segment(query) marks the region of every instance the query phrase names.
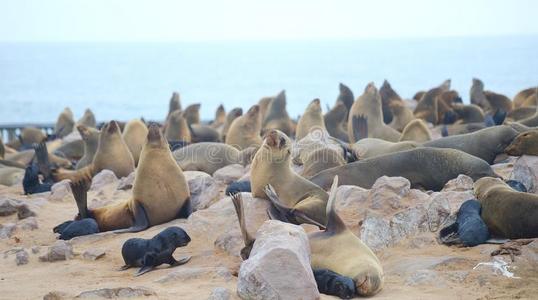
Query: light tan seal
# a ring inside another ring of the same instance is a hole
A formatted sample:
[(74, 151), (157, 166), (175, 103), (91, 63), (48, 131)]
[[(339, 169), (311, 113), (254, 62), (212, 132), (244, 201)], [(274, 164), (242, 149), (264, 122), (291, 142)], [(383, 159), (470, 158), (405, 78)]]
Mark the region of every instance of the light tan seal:
[(123, 131), (122, 136), (126, 144), (132, 155), (134, 160), (135, 166), (137, 166), (139, 162), (140, 154), (146, 142), (148, 131), (147, 127), (145, 123), (138, 119), (128, 121)]
[[(346, 108), (346, 111), (349, 112), (355, 100), (355, 99), (354, 95), (352, 91), (349, 87), (342, 83), (339, 83), (339, 94), (337, 98), (336, 103), (340, 102), (344, 104)], [(347, 121), (347, 116), (346, 119)]]
[(73, 132), (75, 124), (73, 114), (70, 108), (66, 107), (60, 114), (56, 122), (54, 130), (56, 137), (61, 138), (62, 138)]
[(240, 150), (242, 150), (252, 146), (257, 147), (261, 146), (262, 140), (260, 135), (261, 129), (261, 122), (259, 106), (255, 105), (248, 110), (246, 114), (235, 119), (230, 127), (227, 134), (225, 143), (234, 147)]
[(370, 158), (393, 153), (413, 149), (420, 147), (420, 144), (415, 142), (410, 141), (398, 142), (391, 142), (380, 139), (374, 138), (364, 138), (353, 144), (350, 144), (346, 146), (350, 149), (357, 159), (362, 160)]
[(389, 126), (398, 131), (402, 132), (406, 125), (416, 118), (415, 117), (412, 110), (405, 105), (402, 101), (392, 101), (389, 105), (392, 115), (392, 120), (389, 125)]
[(78, 120), (76, 124), (79, 125), (83, 125), (89, 127), (96, 128), (97, 124), (95, 116), (91, 110), (92, 109), (87, 108), (84, 112), (83, 116)]
[(24, 127), (21, 131), (19, 138), (12, 141), (7, 144), (10, 147), (17, 150), (21, 150), (31, 148), (35, 144), (39, 144), (47, 139), (47, 135), (41, 129), (34, 127)]
[(211, 175), (217, 170), (231, 164), (240, 164), (244, 166), (250, 163), (257, 149), (254, 147), (250, 147), (240, 151), (238, 149), (226, 144), (209, 142), (202, 142), (200, 143), (192, 144), (174, 151), (173, 155), (178, 165), (185, 171), (202, 171)]
[(98, 147), (99, 137), (100, 133), (96, 128), (89, 127), (82, 125), (77, 125), (77, 129), (81, 136), (84, 143), (84, 154), (80, 160), (77, 163), (75, 168), (78, 169), (84, 168), (92, 163), (94, 157)]
[(412, 141), (421, 143), (426, 142), (432, 140), (431, 133), (426, 124), (422, 119), (415, 119), (407, 124), (407, 125), (404, 129), (400, 138), (400, 141)]
[(496, 178), (485, 177), (475, 182), (474, 187), (475, 194), (481, 205), (481, 217), (486, 224), (491, 234), (498, 237), (513, 239), (526, 238), (534, 238), (538, 237), (538, 195), (530, 193), (517, 192), (500, 179)]
[(438, 96), (444, 92), (450, 90), (451, 80), (446, 80), (439, 86), (431, 89), (424, 93), (420, 100), (415, 108), (414, 113), (415, 117), (422, 119), (435, 125), (439, 123), (438, 106)]
[(346, 163), (342, 153), (342, 149), (339, 149), (340, 151), (330, 147), (323, 147), (310, 151), (304, 153), (306, 154), (301, 156), (301, 161), (304, 167), (302, 173), (301, 171), (301, 176), (308, 178), (324, 170), (335, 167), (345, 165)]
[(526, 107), (527, 99), (529, 99), (529, 97), (536, 96), (537, 94), (538, 87), (530, 87), (519, 92), (516, 95), (513, 99), (514, 108)]
[(201, 104), (197, 103), (198, 104), (192, 104), (186, 107), (184, 111), (183, 112), (183, 116), (186, 120), (188, 125), (197, 124), (201, 123), (200, 122), (200, 110)]
[(395, 142), (399, 140), (400, 136), (399, 132), (385, 124), (384, 125), (383, 119), (381, 98), (377, 89), (373, 83), (369, 83), (366, 87), (363, 93), (354, 103), (349, 114), (348, 125), (348, 133), (349, 141), (353, 143), (363, 138), (368, 137), (378, 138)]
[(273, 129), (277, 129), (283, 132), (287, 135), (290, 135), (293, 131), (292, 127), (291, 120), (286, 109), (286, 95), (284, 89), (271, 101), (267, 108), (266, 114), (264, 119), (262, 122), (262, 128), (265, 133)]
[(510, 99), (506, 96), (489, 91), (484, 91), (484, 84), (481, 80), (477, 78), (472, 78), (472, 85), (470, 89), (470, 97), (471, 103), (480, 106), (487, 113), (492, 114), (499, 110), (501, 110), (507, 113), (513, 109), (513, 105)]
[(340, 101), (337, 101), (334, 107), (324, 115), (324, 120), (325, 126), (329, 134), (333, 137), (344, 142), (348, 142), (349, 140), (347, 132), (347, 119), (348, 111), (344, 103)]
[(53, 172), (53, 177), (55, 181), (60, 181), (64, 179), (69, 179), (73, 182), (78, 182), (82, 180), (90, 181), (96, 174), (105, 169), (111, 170), (119, 178), (126, 177), (135, 170), (133, 157), (121, 135), (118, 124), (114, 121), (111, 121), (104, 125), (100, 132), (98, 147), (93, 159), (92, 164), (73, 172), (67, 171), (60, 169)]
[(226, 112), (224, 107), (221, 103), (217, 108), (216, 112), (215, 113), (215, 118), (211, 124), (211, 127), (216, 129), (222, 126), (223, 126), (226, 121)]
[(321, 104), (319, 99), (313, 99), (307, 107), (305, 111), (298, 121), (297, 125), (296, 134), (296, 139), (299, 140), (306, 136), (311, 130), (315, 128), (317, 129), (326, 130), (325, 125), (324, 119), (322, 113)]
[(538, 129), (528, 130), (517, 135), (512, 142), (507, 148), (506, 146), (505, 152), (509, 155), (514, 156), (531, 155), (538, 156)]
[[(221, 140), (224, 141), (226, 140), (227, 132), (228, 132), (231, 125), (236, 118), (240, 117), (243, 113), (242, 108), (237, 107), (233, 109), (227, 114), (225, 123), (224, 124), (220, 132)], [(261, 112), (261, 108), (260, 110), (260, 119), (261, 121), (263, 115)]]
[[(271, 130), (266, 135), (262, 145), (254, 157), (251, 169), (251, 188), (253, 196), (272, 200), (274, 206), (279, 213), (273, 213), (273, 215), (279, 215), (278, 219), (297, 224), (306, 223), (314, 224), (323, 227), (326, 223), (325, 209), (328, 197), (328, 194), (322, 189), (293, 171), (290, 166), (291, 158), (291, 141), (287, 135), (280, 131), (276, 130)], [(277, 199), (266, 194), (266, 186), (271, 185), (278, 196)], [(293, 209), (293, 216), (284, 213)]]
[[(76, 182), (73, 189), (80, 215), (86, 215), (96, 220), (100, 231), (121, 230), (117, 232), (137, 232), (152, 226), (168, 222), (178, 217), (187, 218), (192, 211), (190, 201), (190, 193), (188, 185), (182, 171), (173, 159), (167, 142), (161, 133), (158, 125), (153, 124), (149, 126), (147, 141), (141, 153), (140, 160), (133, 186), (133, 195), (131, 199), (107, 206), (91, 210), (87, 209), (85, 193), (84, 189), (78, 188)], [(87, 183), (90, 181), (82, 181)]]
[(192, 138), (191, 137), (191, 133), (188, 126), (187, 121), (183, 116), (182, 112), (179, 110), (174, 110), (169, 116), (165, 127), (164, 134), (168, 141), (180, 141), (191, 142)]

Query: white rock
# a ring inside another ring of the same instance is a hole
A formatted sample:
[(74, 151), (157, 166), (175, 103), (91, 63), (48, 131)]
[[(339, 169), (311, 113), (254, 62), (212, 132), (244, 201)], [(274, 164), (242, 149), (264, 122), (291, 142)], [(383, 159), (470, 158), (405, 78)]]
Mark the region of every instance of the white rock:
[(533, 156), (523, 155), (517, 160), (514, 166), (510, 179), (516, 180), (521, 182), (527, 188), (528, 192), (534, 193), (538, 193), (538, 156)]
[(194, 211), (207, 208), (214, 203), (219, 200), (221, 189), (224, 189), (225, 187), (218, 184), (216, 180), (208, 174), (204, 172), (196, 171), (185, 171), (184, 174), (187, 182), (189, 186), (191, 204)]
[(199, 279), (199, 278), (210, 279), (221, 279), (225, 281), (228, 281), (232, 279), (232, 275), (228, 269), (224, 267), (180, 267), (166, 275), (154, 281), (159, 283), (182, 282), (186, 280)]
[(370, 190), (369, 197), (372, 201), (371, 208), (376, 209), (386, 209), (384, 208), (395, 210), (407, 207), (401, 203), (401, 199), (409, 194), (410, 190), (410, 182), (406, 178), (400, 177), (393, 177), (383, 176), (378, 178)]
[(39, 260), (45, 262), (51, 262), (65, 260), (69, 259), (73, 257), (73, 251), (72, 247), (70, 243), (62, 240), (58, 240), (51, 246), (47, 249), (47, 253), (39, 257)]
[(320, 296), (313, 275), (310, 264), (310, 249), (307, 235), (302, 227), (282, 222), (269, 220), (264, 223), (258, 231), (256, 241), (248, 259), (242, 263), (239, 272), (237, 291), (239, 296), (243, 299), (319, 299)]
[(74, 198), (71, 191), (70, 185), (70, 181), (68, 180), (63, 180), (59, 182), (54, 184), (51, 188), (51, 193), (49, 196), (49, 200), (51, 201), (62, 202), (70, 202), (74, 203)]
[(407, 209), (394, 215), (390, 222), (392, 231), (392, 245), (408, 237), (418, 233), (427, 229), (427, 220), (428, 222), (427, 212), (425, 208), (421, 206), (417, 206), (412, 208)]
[(90, 189), (90, 190), (94, 191), (97, 190), (101, 190), (104, 186), (109, 185), (113, 185), (117, 187), (119, 182), (118, 178), (116, 176), (113, 171), (106, 169), (104, 169), (93, 177), (92, 182)]
[(466, 175), (461, 174), (456, 178), (451, 180), (446, 183), (442, 191), (465, 191), (472, 190), (473, 188), (473, 179)]
[(232, 164), (224, 167), (215, 171), (213, 174), (213, 178), (218, 181), (228, 184), (242, 177), (247, 171), (245, 167), (239, 164)]
[(214, 288), (207, 300), (230, 300), (231, 298), (231, 294), (229, 290), (223, 287), (216, 287), (218, 288)]
[(125, 190), (132, 189), (134, 182), (136, 174), (135, 170), (134, 172), (131, 173), (126, 177), (121, 178), (118, 183), (117, 189), (120, 190)]
[(382, 215), (374, 211), (368, 210), (364, 219), (361, 226), (360, 233), (360, 237), (363, 242), (370, 248), (375, 251), (388, 247), (392, 245), (392, 230), (388, 221), (384, 219)]
[(16, 252), (15, 260), (17, 265), (23, 265), (28, 263), (29, 261), (29, 256), (27, 251), (23, 250)]
[(101, 258), (105, 256), (106, 253), (105, 250), (96, 248), (90, 248), (92, 249), (88, 249), (83, 252), (82, 256), (84, 259), (93, 261)]
[(447, 219), (451, 214), (451, 210), (450, 205), (446, 197), (438, 196), (441, 194), (437, 194), (437, 196), (433, 197), (427, 209), (428, 226), (431, 231), (438, 231), (443, 223), (444, 224)]
[(9, 238), (12, 236), (14, 231), (16, 227), (16, 225), (12, 223), (8, 223), (4, 224), (0, 224), (0, 239), (4, 239)]

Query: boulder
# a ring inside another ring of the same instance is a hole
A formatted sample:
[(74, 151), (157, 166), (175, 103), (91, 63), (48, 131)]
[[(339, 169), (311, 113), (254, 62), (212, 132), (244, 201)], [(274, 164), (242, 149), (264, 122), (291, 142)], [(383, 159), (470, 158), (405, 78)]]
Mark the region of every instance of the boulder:
[(70, 243), (62, 240), (57, 240), (52, 246), (48, 247), (47, 252), (43, 255), (39, 257), (39, 260), (45, 262), (52, 262), (70, 259), (74, 256), (72, 247)]
[(519, 181), (524, 184), (528, 191), (532, 193), (538, 193), (538, 156), (532, 156), (524, 155), (519, 157), (515, 163), (510, 179)]
[(90, 248), (92, 249), (88, 249), (83, 252), (82, 256), (85, 260), (89, 260), (93, 261), (101, 258), (105, 256), (106, 253), (105, 250), (97, 248)]
[(16, 227), (16, 225), (12, 223), (6, 223), (4, 224), (0, 224), (0, 239), (3, 239), (10, 238), (13, 234)]
[(24, 265), (28, 263), (29, 261), (29, 255), (27, 251), (23, 250), (16, 252), (15, 257), (15, 261), (17, 265)]
[(239, 272), (237, 291), (239, 296), (243, 299), (316, 299), (320, 297), (310, 264), (310, 248), (307, 235), (302, 227), (277, 221), (269, 220), (264, 223), (258, 231), (256, 241), (248, 259), (242, 263)]
[(51, 186), (51, 193), (49, 196), (49, 201), (64, 202), (69, 202), (76, 203), (73, 201), (75, 201), (71, 191), (70, 185), (70, 181), (68, 180), (63, 180)]
[(214, 288), (211, 293), (207, 300), (230, 300), (231, 298), (231, 294), (229, 290), (223, 287), (216, 287), (218, 288)]
[(117, 188), (119, 190), (127, 190), (132, 189), (134, 182), (136, 174), (136, 172), (132, 172), (126, 177), (124, 177), (120, 179), (119, 180)]
[(116, 187), (118, 186), (119, 182), (118, 178), (116, 176), (113, 171), (106, 169), (104, 169), (93, 177), (90, 189), (90, 191), (94, 191), (103, 189), (104, 186), (108, 185), (112, 185)]
[(461, 174), (456, 178), (451, 180), (446, 183), (442, 191), (468, 191), (473, 189), (473, 179), (466, 175)]
[(247, 172), (244, 166), (243, 166), (239, 164), (232, 164), (224, 167), (215, 171), (213, 175), (213, 178), (218, 181), (228, 184), (240, 178)]
[(189, 186), (191, 204), (194, 211), (207, 208), (217, 201), (219, 200), (221, 189), (224, 189), (225, 187), (218, 184), (216, 180), (208, 174), (204, 172), (198, 171), (185, 171), (184, 174), (187, 182)]

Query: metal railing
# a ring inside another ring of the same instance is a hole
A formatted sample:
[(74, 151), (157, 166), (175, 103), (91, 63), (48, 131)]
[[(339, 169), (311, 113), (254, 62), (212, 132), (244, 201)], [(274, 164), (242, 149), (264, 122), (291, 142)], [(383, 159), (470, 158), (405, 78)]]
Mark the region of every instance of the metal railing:
[(55, 123), (14, 123), (4, 124), (0, 123), (0, 136), (2, 140), (8, 143), (18, 138), (18, 136), (24, 128), (33, 127), (38, 128), (42, 130), (47, 134), (53, 134)]

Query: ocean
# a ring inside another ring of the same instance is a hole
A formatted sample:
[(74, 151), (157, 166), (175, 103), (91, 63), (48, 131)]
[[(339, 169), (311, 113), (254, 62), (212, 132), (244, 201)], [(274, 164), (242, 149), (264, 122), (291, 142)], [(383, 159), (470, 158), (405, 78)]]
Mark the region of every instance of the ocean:
[(54, 122), (63, 108), (69, 105), (78, 119), (86, 108), (91, 108), (100, 122), (112, 119), (123, 120), (140, 117), (152, 120), (162, 120), (167, 113), (169, 100), (173, 91), (180, 92), (183, 108), (192, 103), (201, 103), (202, 119), (209, 120), (213, 118), (216, 107), (222, 103), (227, 110), (240, 106), (245, 110), (264, 96), (274, 95), (282, 89), (286, 90), (289, 116), (295, 117), (301, 114), (308, 103), (315, 98), (320, 98), (324, 109), (333, 104), (338, 94), (338, 83), (342, 82), (352, 89), (357, 98), (367, 83), (373, 81), (379, 87), (386, 78), (403, 98), (411, 98), (415, 92), (436, 86), (446, 79), (452, 79), (452, 88), (457, 90), (467, 103), (472, 78), (477, 77), (483, 80), (487, 89), (512, 97), (521, 89), (538, 85), (538, 36), (486, 37), (336, 41), (286, 41), (153, 43), (0, 43), (0, 123), (27, 122)]

